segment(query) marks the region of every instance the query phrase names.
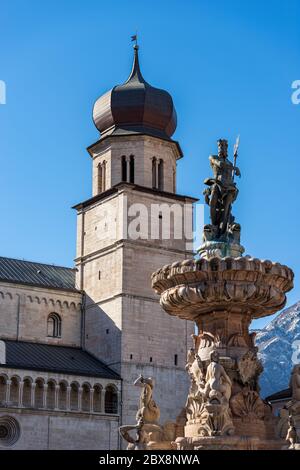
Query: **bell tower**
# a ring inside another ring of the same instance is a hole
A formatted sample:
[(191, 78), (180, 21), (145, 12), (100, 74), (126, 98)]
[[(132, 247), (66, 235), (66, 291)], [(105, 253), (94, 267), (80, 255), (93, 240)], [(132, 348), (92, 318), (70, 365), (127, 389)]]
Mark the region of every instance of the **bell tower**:
[(93, 197), (75, 206), (78, 214), (76, 267), (77, 271), (77, 284), (84, 293), (84, 340), (85, 348), (118, 372), (123, 379), (121, 413), (123, 422), (134, 422), (139, 392), (132, 384), (139, 374), (156, 379), (155, 398), (161, 409), (161, 419), (175, 419), (184, 405), (188, 389), (188, 381), (185, 370), (187, 351), (191, 345), (193, 326), (190, 322), (165, 315), (156, 296), (151, 289), (151, 274), (161, 266), (191, 257), (191, 247), (186, 235), (192, 228), (191, 208), (195, 199), (176, 194), (176, 162), (182, 155), (179, 143), (171, 139), (176, 127), (176, 113), (172, 98), (168, 92), (153, 87), (146, 82), (141, 73), (137, 45), (135, 45), (133, 66), (129, 78), (124, 84), (116, 86), (99, 98), (94, 105), (93, 120), (100, 133), (99, 139), (88, 148), (93, 167)]

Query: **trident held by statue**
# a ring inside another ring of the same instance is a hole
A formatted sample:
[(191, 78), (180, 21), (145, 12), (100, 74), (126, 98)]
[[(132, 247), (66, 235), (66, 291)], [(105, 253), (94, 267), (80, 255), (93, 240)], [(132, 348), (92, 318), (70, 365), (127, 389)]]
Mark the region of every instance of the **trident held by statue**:
[(238, 154), (239, 145), (240, 141), (240, 135), (238, 135), (234, 146), (234, 151), (233, 158), (234, 156), (233, 165), (232, 175), (233, 181), (236, 173), (236, 165)]

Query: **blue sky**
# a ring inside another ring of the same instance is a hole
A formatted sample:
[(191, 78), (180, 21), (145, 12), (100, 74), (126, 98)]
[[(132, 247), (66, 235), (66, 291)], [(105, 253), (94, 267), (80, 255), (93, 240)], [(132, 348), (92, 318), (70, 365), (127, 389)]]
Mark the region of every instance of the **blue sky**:
[(145, 78), (153, 85), (167, 89), (173, 96), (178, 116), (178, 127), (174, 137), (180, 141), (185, 157), (180, 161), (178, 169), (178, 192), (198, 197), (202, 192), (204, 178), (210, 175), (208, 155), (216, 150), (216, 139), (227, 138), (232, 146), (237, 134), (241, 135), (239, 163), (243, 178), (239, 182), (240, 194), (233, 210), (237, 220), (242, 224), (242, 241), (248, 253), (254, 256), (284, 263), (293, 268), (296, 274), (294, 291), (289, 294), (288, 305), (300, 299), (300, 251), (299, 247), (300, 217), (299, 179), (300, 161), (299, 137), (300, 107), (291, 103), (291, 83), (300, 78), (300, 0), (276, 1), (253, 1), (163, 0), (141, 1), (48, 0), (40, 1), (2, 0), (0, 13), (1, 29), (0, 80), (4, 80), (7, 87), (7, 105), (0, 105), (1, 207), (1, 224), (0, 239), (1, 255), (71, 266), (75, 255), (76, 214), (69, 207), (91, 196), (91, 162), (85, 148), (96, 140), (98, 135), (91, 118), (92, 106), (95, 99), (109, 88), (124, 81), (130, 72), (132, 57), (130, 38), (137, 28), (139, 34), (141, 67)]

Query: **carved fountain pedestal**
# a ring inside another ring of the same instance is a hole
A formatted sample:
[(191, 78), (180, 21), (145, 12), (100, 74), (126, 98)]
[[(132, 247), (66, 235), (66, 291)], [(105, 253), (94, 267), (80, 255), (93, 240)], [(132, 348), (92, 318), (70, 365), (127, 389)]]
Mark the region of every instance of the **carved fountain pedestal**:
[(279, 264), (248, 257), (224, 258), (215, 257), (208, 259), (188, 260), (163, 267), (152, 275), (152, 286), (160, 296), (160, 304), (167, 313), (196, 323), (199, 332), (194, 337), (194, 348), (189, 352), (187, 370), (191, 378), (191, 386), (186, 405), (186, 423), (183, 437), (176, 438), (176, 446), (180, 449), (281, 449), (284, 442), (275, 435), (276, 419), (269, 405), (260, 398), (259, 393), (258, 378), (263, 369), (257, 355), (257, 349), (254, 343), (255, 333), (248, 333), (251, 320), (275, 313), (285, 305), (286, 299), (285, 293), (293, 287), (293, 272), (287, 267)]

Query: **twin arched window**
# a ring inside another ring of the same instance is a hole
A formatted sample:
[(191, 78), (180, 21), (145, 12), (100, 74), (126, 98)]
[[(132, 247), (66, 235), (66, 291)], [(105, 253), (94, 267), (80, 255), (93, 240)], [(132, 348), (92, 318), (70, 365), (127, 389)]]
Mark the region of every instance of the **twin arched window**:
[(61, 317), (56, 313), (52, 313), (48, 316), (47, 325), (47, 336), (55, 338), (60, 338), (61, 336), (61, 326), (62, 322), (61, 321)]
[(123, 155), (121, 159), (122, 182), (126, 182), (133, 183), (135, 182), (135, 159), (133, 155), (129, 155), (131, 156), (129, 158), (124, 155)]

